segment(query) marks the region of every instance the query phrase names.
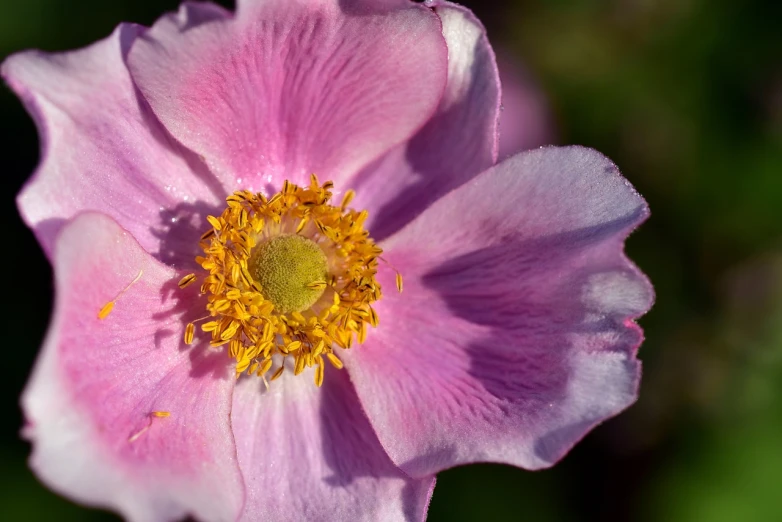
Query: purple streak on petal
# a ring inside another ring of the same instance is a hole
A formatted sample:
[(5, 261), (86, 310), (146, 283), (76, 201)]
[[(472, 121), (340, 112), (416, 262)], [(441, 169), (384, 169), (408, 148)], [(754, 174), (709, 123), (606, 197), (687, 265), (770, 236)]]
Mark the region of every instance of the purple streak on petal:
[[(382, 322), (363, 345), (343, 356), (368, 417), (392, 460), (413, 476), (430, 474), (455, 465), (480, 461), (502, 462), (533, 469), (551, 465), (591, 428), (635, 401), (641, 366), (634, 356), (643, 336), (633, 320), (647, 311), (654, 297), (648, 281), (622, 254), (627, 234), (649, 215), (646, 204), (606, 158), (590, 149), (551, 147), (515, 156), (441, 199), (409, 225), (382, 245), (388, 261), (405, 275), (405, 293), (386, 292), (376, 308)], [(383, 288), (393, 288), (394, 272), (384, 267), (378, 279)]]
[(370, 229), (373, 237), (379, 240), (398, 230), (439, 197), (475, 176), (493, 164), (497, 156), (497, 125), (499, 114), (499, 80), (493, 52), (486, 36), (484, 28), (469, 10), (446, 1), (434, 10), (441, 18), (449, 55), (448, 81), (445, 93), (434, 116), (409, 142), (398, 147), (362, 171), (350, 184), (357, 192), (355, 208), (367, 208), (370, 212)]
[(178, 14), (161, 18), (132, 48), (129, 62), (134, 79), (159, 118), (176, 138), (203, 156), (216, 173), (234, 190), (245, 188), (262, 191), (279, 189), (282, 179), (307, 184), (311, 172), (337, 183), (412, 135), (432, 114), (441, 96), (446, 74), (446, 51), (437, 18), (426, 9), (408, 2), (365, 4), (373, 9), (359, 9), (362, 4), (350, 3), (344, 11), (335, 0), (312, 2), (271, 0), (240, 3), (237, 16), (183, 31), (183, 25), (191, 12), (202, 8), (197, 4), (184, 5)]
[[(190, 514), (202, 520), (234, 520), (242, 509), (244, 490), (229, 420), (234, 377), (224, 356), (186, 347), (182, 344), (183, 314), (191, 317), (196, 291), (187, 292), (184, 306), (167, 297), (166, 288), (181, 276), (151, 258), (129, 234), (104, 214), (81, 214), (61, 230), (54, 251), (56, 298), (54, 316), (31, 380), (23, 393), (22, 404), (28, 424), (24, 434), (34, 444), (30, 465), (42, 481), (57, 491), (84, 503), (116, 510), (131, 520), (171, 520)], [(117, 299), (113, 311), (101, 321), (97, 313), (111, 299)], [(150, 415), (155, 411), (170, 411), (170, 417), (158, 418)], [(141, 277), (119, 297), (115, 296), (141, 273)]]
[[(110, 37), (82, 50), (57, 54), (29, 51), (11, 56), (2, 64), (2, 75), (23, 101), (38, 125), (41, 142), (41, 160), (37, 171), (19, 195), (18, 203), (22, 216), (35, 233), (49, 256), (61, 224), (80, 212), (90, 210), (101, 211), (113, 217), (137, 239), (147, 251), (157, 254), (160, 259), (175, 264), (192, 262), (191, 251), (182, 256), (174, 255), (167, 231), (173, 218), (184, 219), (171, 214), (185, 199), (207, 205), (217, 203), (224, 194), (223, 188), (194, 155), (184, 149), (169, 136), (137, 93), (125, 66), (124, 57), (144, 28), (122, 24)], [(199, 232), (184, 237), (180, 234), (175, 238), (179, 243), (197, 244)]]
[(431, 476), (416, 480), (408, 478), (389, 460), (362, 411), (346, 372), (328, 367), (322, 389), (315, 388), (311, 370), (297, 377), (286, 373), (266, 390), (262, 381), (255, 377), (240, 379), (235, 393), (232, 419), (240, 463), (247, 485), (248, 497), (242, 520), (301, 520), (320, 521), (343, 520), (424, 520), (434, 481)]

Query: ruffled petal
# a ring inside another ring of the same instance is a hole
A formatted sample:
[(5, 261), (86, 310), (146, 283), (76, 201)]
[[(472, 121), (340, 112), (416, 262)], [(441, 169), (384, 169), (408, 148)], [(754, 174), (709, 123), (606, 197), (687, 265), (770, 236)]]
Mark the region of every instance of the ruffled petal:
[[(386, 292), (376, 307), (381, 323), (363, 345), (342, 355), (363, 406), (389, 457), (412, 476), (427, 475), (455, 465), (480, 461), (501, 462), (532, 469), (550, 466), (596, 424), (628, 407), (636, 398), (641, 364), (634, 357), (643, 335), (633, 320), (649, 309), (654, 298), (648, 281), (622, 254), (626, 235), (649, 215), (646, 204), (608, 159), (593, 150), (577, 147), (540, 149), (515, 156), (441, 199), (409, 225), (382, 245), (389, 263), (404, 274), (404, 293)], [(393, 271), (384, 268), (378, 279), (384, 288), (394, 288)]]
[[(198, 292), (179, 291), (176, 285), (177, 274), (151, 258), (129, 234), (103, 214), (83, 214), (64, 227), (54, 248), (56, 299), (53, 319), (32, 377), (23, 394), (22, 403), (27, 421), (24, 434), (34, 444), (30, 465), (43, 482), (56, 491), (87, 504), (109, 508), (134, 521), (173, 520), (189, 514), (201, 520), (235, 520), (242, 508), (244, 491), (230, 424), (230, 411), (234, 377), (224, 355), (189, 349), (182, 344), (182, 306), (170, 297), (171, 285), (187, 300), (195, 299)], [(100, 321), (97, 313), (113, 298), (116, 304), (110, 314)], [(169, 417), (155, 416), (154, 412), (170, 412)], [(116, 298), (140, 274), (140, 278)]]
[(37, 172), (19, 195), (18, 204), (23, 218), (33, 228), (47, 255), (51, 253), (57, 233), (64, 222), (80, 212), (92, 210), (108, 214), (133, 235), (146, 250), (171, 263), (191, 263), (200, 232), (192, 223), (203, 223), (204, 214), (224, 196), (224, 190), (198, 159), (172, 140), (137, 93), (125, 65), (125, 54), (144, 29), (137, 26), (120, 25), (111, 36), (82, 50), (56, 54), (28, 51), (11, 56), (2, 64), (2, 75), (23, 101), (38, 125), (41, 142), (41, 159)]
[(315, 387), (311, 374), (294, 375), (286, 373), (267, 390), (261, 380), (255, 377), (240, 379), (235, 392), (232, 419), (240, 463), (247, 486), (247, 500), (242, 521), (265, 520), (349, 521), (353, 520), (394, 521), (399, 520), (424, 521), (435, 478), (428, 476), (418, 480), (407, 478), (387, 457), (362, 411), (346, 372), (328, 368), (322, 388)]
[(497, 132), (500, 92), (497, 68), (494, 55), (483, 27), (469, 10), (449, 2), (438, 2), (434, 9), (442, 22), (444, 35), (448, 48), (448, 77), (446, 89), (436, 113), (410, 141), (394, 149), (378, 161), (366, 168), (348, 184), (357, 192), (355, 207), (369, 209), (369, 227), (374, 238), (380, 240), (398, 230), (441, 196), (469, 180), (495, 163), (497, 155)]
[(129, 63), (133, 78), (161, 121), (177, 139), (203, 156), (217, 174), (233, 181), (232, 189), (278, 190), (284, 178), (297, 183), (308, 182), (310, 173), (338, 182), (409, 137), (431, 116), (442, 94), (447, 70), (446, 50), (437, 17), (421, 6), (406, 2), (268, 0), (240, 3), (236, 17), (184, 30), (187, 20), (204, 7), (199, 4), (185, 4), (178, 14), (163, 17), (131, 49)]

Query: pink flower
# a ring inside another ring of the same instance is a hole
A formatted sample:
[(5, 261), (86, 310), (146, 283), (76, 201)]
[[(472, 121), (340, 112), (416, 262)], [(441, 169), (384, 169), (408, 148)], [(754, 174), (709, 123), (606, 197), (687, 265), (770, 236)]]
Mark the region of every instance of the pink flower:
[(33, 443), (32, 468), (48, 486), (78, 501), (115, 510), (131, 520), (169, 520), (191, 515), (201, 520), (421, 520), (424, 516), (438, 470), (476, 461), (502, 462), (531, 469), (550, 466), (592, 427), (630, 405), (636, 398), (641, 364), (634, 358), (643, 334), (633, 321), (650, 307), (653, 291), (645, 278), (623, 255), (624, 238), (649, 214), (644, 202), (606, 157), (584, 147), (544, 148), (511, 157), (496, 166), (499, 87), (493, 55), (480, 24), (464, 8), (445, 2), (424, 6), (401, 0), (239, 0), (236, 16), (210, 4), (187, 4), (149, 29), (123, 24), (110, 37), (83, 50), (53, 55), (30, 51), (8, 58), (1, 71), (37, 122), (42, 142), (40, 168), (19, 196), (19, 209), (55, 266), (56, 300), (51, 326), (22, 403), (28, 422), (24, 433)]

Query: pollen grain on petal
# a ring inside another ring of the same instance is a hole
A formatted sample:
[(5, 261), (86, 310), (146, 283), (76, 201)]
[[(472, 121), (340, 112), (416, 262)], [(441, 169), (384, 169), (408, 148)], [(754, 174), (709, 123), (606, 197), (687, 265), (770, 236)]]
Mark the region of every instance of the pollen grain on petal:
[[(274, 365), (280, 364), (268, 381), (274, 381), (282, 375), (288, 361), (294, 375), (300, 375), (305, 369), (315, 367), (315, 385), (323, 383), (326, 358), (336, 370), (342, 368), (342, 361), (333, 353), (336, 348), (349, 349), (355, 341), (362, 343), (370, 326), (378, 326), (379, 319), (371, 304), (381, 298), (382, 292), (376, 276), (382, 250), (374, 243), (364, 225), (368, 216), (367, 210), (356, 211), (348, 207), (356, 195), (352, 190), (347, 190), (338, 206), (331, 203), (333, 182), (321, 183), (313, 173), (308, 187), (285, 181), (280, 192), (269, 197), (248, 191), (238, 191), (226, 198), (226, 206), (220, 215), (206, 216), (211, 228), (201, 236), (200, 246), (204, 253), (195, 259), (205, 272), (203, 276), (189, 273), (178, 284), (183, 288), (197, 279), (202, 280), (201, 291), (210, 320), (201, 326), (213, 348), (225, 351), (235, 362), (236, 375), (251, 374), (264, 378)], [(192, 343), (196, 328), (189, 322), (184, 333), (185, 343)], [(396, 285), (401, 290), (400, 275)]]

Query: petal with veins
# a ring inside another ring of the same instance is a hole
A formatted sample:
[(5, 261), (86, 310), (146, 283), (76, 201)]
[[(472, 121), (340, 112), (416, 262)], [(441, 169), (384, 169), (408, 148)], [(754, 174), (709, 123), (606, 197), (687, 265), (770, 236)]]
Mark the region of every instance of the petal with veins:
[(424, 520), (435, 477), (429, 476), (419, 480), (409, 478), (391, 462), (378, 441), (358, 402), (346, 372), (328, 367), (322, 389), (312, 385), (312, 369), (297, 377), (287, 372), (266, 390), (259, 378), (241, 378), (235, 393), (232, 421), (238, 447), (239, 462), (245, 477), (248, 495), (243, 520), (306, 520), (310, 521), (355, 520), (405, 520), (418, 522)]
[[(27, 422), (24, 435), (34, 443), (31, 465), (41, 479), (53, 489), (88, 504), (116, 509), (130, 520), (170, 520), (190, 514), (202, 520), (234, 520), (243, 506), (244, 491), (229, 419), (234, 378), (224, 354), (211, 354), (199, 349), (186, 350), (181, 340), (181, 315), (191, 313), (169, 297), (180, 275), (149, 257), (127, 231), (102, 214), (82, 214), (63, 228), (54, 251), (56, 294), (54, 316), (31, 379), (23, 393), (22, 403)], [(117, 303), (105, 319), (98, 319), (98, 312), (112, 299)]]
[[(634, 320), (651, 307), (652, 291), (647, 279), (623, 256), (625, 236), (649, 215), (646, 204), (606, 158), (595, 151), (578, 147), (556, 148), (550, 147), (515, 156), (439, 200), (408, 226), (383, 244), (386, 259), (406, 276), (404, 294), (387, 293), (376, 307), (384, 328), (371, 332), (365, 345), (342, 355), (366, 412), (391, 459), (413, 476), (427, 475), (455, 465), (481, 461), (502, 462), (532, 469), (550, 466), (596, 424), (626, 408), (636, 399), (640, 368), (634, 354), (643, 337)], [(394, 272), (387, 268), (378, 279), (385, 288), (394, 285)]]
[(178, 14), (163, 17), (130, 49), (129, 64), (134, 80), (160, 120), (176, 138), (202, 156), (219, 176), (234, 180), (232, 188), (259, 191), (281, 186), (283, 180), (305, 184), (312, 172), (341, 186), (341, 180), (408, 138), (425, 123), (435, 109), (444, 89), (447, 64), (446, 49), (437, 17), (427, 9), (409, 2), (394, 2), (269, 0), (241, 4), (235, 17), (185, 29), (188, 20), (202, 7), (198, 4), (184, 4)]

